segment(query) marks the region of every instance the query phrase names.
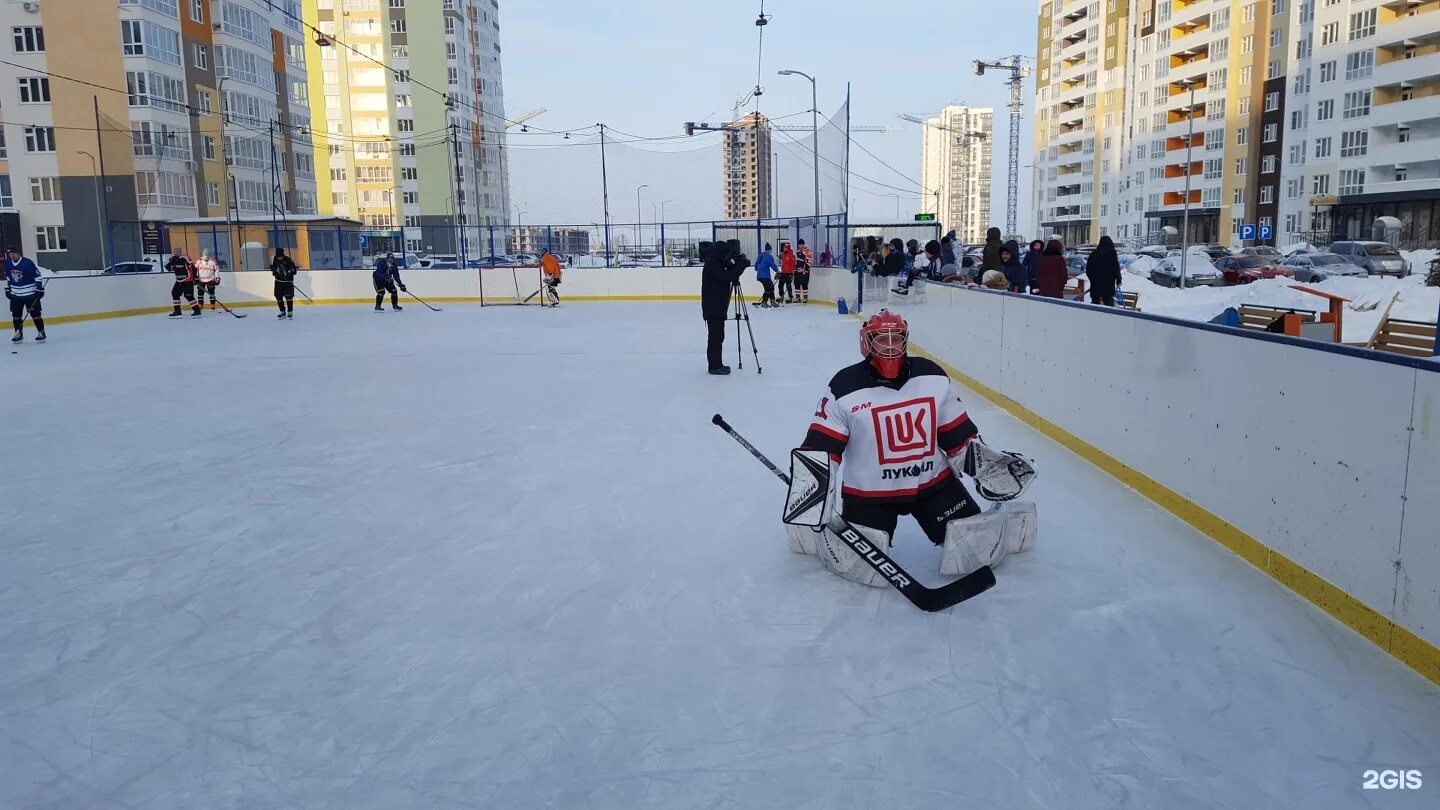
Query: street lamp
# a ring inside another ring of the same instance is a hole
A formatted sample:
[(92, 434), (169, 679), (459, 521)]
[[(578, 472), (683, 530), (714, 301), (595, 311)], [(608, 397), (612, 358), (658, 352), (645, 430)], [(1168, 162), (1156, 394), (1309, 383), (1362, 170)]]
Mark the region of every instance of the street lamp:
[(98, 168), (98, 164), (94, 155), (84, 150), (77, 150), (77, 153), (90, 157), (92, 164), (92, 175), (95, 181), (95, 189), (97, 209), (96, 213), (100, 236), (99, 244), (102, 257), (102, 272), (109, 268), (109, 260), (106, 250), (105, 230), (108, 225), (102, 212), (103, 208), (101, 192), (101, 179)]
[(1185, 167), (1185, 184), (1182, 220), (1182, 250), (1179, 285), (1182, 290), (1186, 287), (1187, 275), (1190, 203), (1194, 125), (1194, 95), (1195, 89), (1193, 80), (1186, 79), (1180, 82), (1181, 86), (1189, 91), (1189, 99), (1187, 107), (1188, 128)]
[(637, 221), (635, 231), (636, 235), (635, 242), (635, 247), (637, 252), (641, 242), (640, 229), (640, 221), (644, 218), (641, 209), (641, 198), (640, 191), (648, 186), (648, 184), (642, 184), (636, 188), (637, 204)]
[(814, 179), (814, 215), (818, 228), (818, 222), (820, 215), (820, 190), (818, 164), (818, 109), (815, 77), (800, 71), (790, 70), (782, 70), (778, 72), (781, 76), (797, 75), (809, 80), (812, 86), (812, 159)]
[(228, 264), (232, 271), (235, 269), (233, 261), (236, 251), (231, 251), (235, 244), (234, 226), (231, 208), (234, 203), (234, 180), (231, 172), (232, 158), (228, 153), (228, 144), (225, 130), (228, 119), (224, 88), (228, 76), (220, 76), (216, 84), (216, 90), (220, 113), (220, 140), (224, 176), (222, 180), (225, 187), (224, 203), (226, 226), (226, 243), (225, 255), (219, 258)]
[(522, 237), (523, 215), (529, 211), (523, 210), (518, 206), (514, 206), (516, 217), (516, 221), (514, 229), (514, 250), (517, 254), (522, 251)]

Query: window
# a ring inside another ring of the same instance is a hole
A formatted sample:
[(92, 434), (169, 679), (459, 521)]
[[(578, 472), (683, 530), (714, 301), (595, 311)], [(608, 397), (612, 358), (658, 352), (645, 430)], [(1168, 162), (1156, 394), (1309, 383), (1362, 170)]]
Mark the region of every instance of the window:
[(65, 236), (65, 228), (61, 226), (38, 226), (35, 230), (37, 252), (59, 252), (67, 250), (67, 244)]
[(1219, 31), (1227, 29), (1229, 24), (1230, 14), (1230, 9), (1227, 5), (1212, 13), (1211, 18), (1211, 26), (1214, 30)]
[(1397, 182), (1403, 182), (1408, 180), (1408, 167), (1402, 166), (1397, 166), (1394, 171), (1394, 180)]
[(1249, 116), (1251, 109), (1251, 99), (1248, 95), (1239, 99), (1238, 110), (1238, 114), (1242, 116)]
[(196, 43), (193, 47), (193, 51), (192, 62), (194, 67), (201, 70), (209, 70), (208, 48), (204, 45)]
[(402, 17), (392, 17), (390, 21), (390, 27), (391, 33), (398, 34), (406, 33), (407, 27), (406, 18)]
[(1262, 174), (1268, 174), (1276, 172), (1278, 165), (1278, 160), (1276, 155), (1265, 155), (1262, 160)]
[(1268, 64), (1266, 78), (1269, 79), (1274, 79), (1280, 77), (1282, 72), (1282, 63), (1278, 60), (1271, 60)]
[(414, 205), (418, 204), (418, 192), (404, 191), (406, 192), (402, 192), (402, 202), (407, 205)]
[(1204, 161), (1204, 179), (1221, 179), (1223, 174), (1223, 159), (1219, 158), (1209, 159)]
[(1235, 160), (1235, 174), (1238, 176), (1245, 176), (1248, 172), (1248, 158), (1241, 157)]
[(0, 175), (0, 209), (14, 208), (14, 203), (10, 177), (7, 175)]
[(1206, 103), (1207, 112), (1206, 119), (1209, 121), (1224, 120), (1225, 116), (1225, 104), (1224, 100), (1213, 100)]
[(123, 52), (126, 56), (144, 55), (142, 27), (142, 20), (121, 20), (120, 24), (121, 28)]
[(1344, 104), (1342, 118), (1346, 120), (1369, 116), (1373, 92), (1369, 89), (1347, 93), (1344, 97)]
[(416, 152), (416, 147), (414, 143), (401, 143), (399, 147), (400, 156), (415, 156)]
[(1334, 115), (1334, 99), (1326, 99), (1317, 103), (1316, 110), (1317, 110), (1316, 119), (1321, 122), (1333, 119)]
[(40, 53), (45, 51), (43, 28), (39, 26), (25, 26), (23, 27), (13, 27), (12, 32), (15, 53)]
[(406, 70), (397, 70), (395, 73), (395, 81), (398, 83), (407, 83), (411, 82), (411, 78), (410, 71)]
[(183, 208), (196, 206), (194, 174), (162, 171), (137, 171), (135, 174), (137, 202), (141, 207), (153, 206), (178, 207)]
[(1308, 125), (1308, 108), (1302, 108), (1292, 111), (1291, 118), (1291, 127), (1292, 131), (1306, 128)]
[(1241, 67), (1239, 75), (1239, 85), (1248, 85), (1251, 83), (1252, 75), (1252, 67), (1248, 65)]
[(1376, 31), (1377, 17), (1378, 10), (1374, 7), (1367, 10), (1351, 14), (1349, 20), (1349, 39), (1353, 41), (1374, 35)]
[(157, 12), (168, 19), (179, 18), (179, 6), (176, 0), (119, 0), (119, 6), (133, 6), (137, 5)]
[(24, 128), (26, 147), (27, 153), (52, 153), (56, 151), (54, 129), (50, 127), (31, 126)]
[(1338, 191), (1339, 195), (1347, 195), (1360, 194), (1364, 192), (1365, 171), (1361, 169), (1342, 169), (1339, 174)]
[(1275, 186), (1267, 185), (1260, 188), (1259, 200), (1260, 204), (1272, 204), (1275, 200)]
[(1266, 94), (1264, 98), (1264, 112), (1273, 112), (1279, 109), (1279, 91), (1273, 91)]
[(1225, 135), (1226, 130), (1222, 129), (1206, 131), (1204, 147), (1206, 151), (1223, 151), (1224, 147)]
[(1286, 180), (1286, 198), (1293, 199), (1302, 196), (1304, 187), (1303, 178), (1291, 178)]
[(1368, 130), (1346, 131), (1341, 133), (1340, 157), (1356, 157), (1366, 155), (1368, 148)]
[(1278, 124), (1274, 123), (1264, 125), (1262, 132), (1262, 142), (1267, 143), (1274, 143), (1278, 138)]
[(414, 133), (414, 119), (401, 118), (396, 120), (397, 128), (399, 132)]
[(1277, 49), (1284, 43), (1284, 30), (1281, 28), (1275, 28), (1271, 30), (1270, 39), (1270, 47)]
[(401, 179), (403, 180), (414, 181), (418, 179), (418, 170), (414, 167), (401, 167)]
[(1296, 56), (1297, 60), (1303, 60), (1311, 57), (1313, 49), (1313, 37), (1308, 35), (1297, 41)]
[(1227, 85), (1228, 75), (1228, 68), (1221, 68), (1219, 69), (1210, 71), (1207, 77), (1207, 88), (1216, 91), (1225, 89)]
[(220, 186), (219, 182), (211, 181), (206, 183), (207, 201), (207, 205), (212, 207), (220, 205)]
[(1337, 62), (1333, 61), (1329, 61), (1321, 64), (1320, 69), (1320, 82), (1324, 83), (1336, 80), (1337, 70)]
[(1330, 22), (1321, 27), (1321, 46), (1333, 44), (1339, 41), (1339, 22)]
[(1298, 144), (1293, 144), (1288, 147), (1288, 163), (1291, 165), (1299, 165), (1305, 162), (1306, 143), (1303, 141)]
[(31, 196), (32, 202), (40, 203), (61, 202), (61, 190), (60, 177), (33, 177), (30, 182), (31, 186)]
[(1240, 146), (1244, 146), (1248, 145), (1248, 127), (1241, 127), (1236, 130), (1236, 145)]
[(24, 77), (19, 79), (19, 99), (21, 103), (47, 103), (51, 101), (49, 79), (45, 77)]
[(1314, 17), (1314, 0), (1305, 0), (1300, 6), (1300, 10), (1299, 19), (1300, 23), (1312, 22)]
[(1375, 53), (1372, 48), (1347, 54), (1346, 63), (1345, 79), (1350, 80), (1368, 77), (1372, 75), (1375, 61)]
[(208, 92), (204, 90), (197, 90), (197, 108), (201, 114), (208, 115), (212, 113), (211, 98)]
[(1245, 193), (1246, 189), (1242, 186), (1235, 189), (1233, 193), (1232, 202), (1233, 205), (1245, 205)]
[(1255, 3), (1252, 2), (1246, 5), (1242, 9), (1242, 23), (1250, 23), (1254, 21), (1255, 17)]
[(210, 161), (216, 160), (216, 142), (213, 136), (205, 135), (203, 139), (202, 153), (205, 160)]
[(1241, 55), (1253, 53), (1254, 47), (1254, 37), (1251, 35), (1247, 35), (1242, 38), (1240, 51)]
[(1312, 177), (1312, 193), (1315, 195), (1327, 195), (1330, 191), (1330, 176), (1327, 174), (1323, 174)]
[(332, 168), (330, 171), (330, 180), (337, 182), (342, 182), (347, 180), (347, 170), (343, 167), (338, 168)]
[(1210, 50), (1211, 58), (1217, 60), (1228, 58), (1228, 50), (1229, 40), (1225, 38), (1215, 40), (1211, 43)]
[(1221, 189), (1218, 187), (1207, 187), (1202, 190), (1202, 194), (1201, 205), (1205, 207), (1219, 207), (1221, 196)]
[(190, 16), (193, 21), (203, 23), (204, 21), (204, 14), (205, 0), (191, 0), (190, 5)]
[(1330, 158), (1331, 153), (1331, 147), (1332, 139), (1328, 137), (1316, 139), (1315, 158), (1320, 159)]
[(1309, 93), (1310, 89), (1311, 71), (1308, 67), (1302, 71), (1297, 72), (1293, 86), (1293, 94), (1297, 95), (1301, 95)]

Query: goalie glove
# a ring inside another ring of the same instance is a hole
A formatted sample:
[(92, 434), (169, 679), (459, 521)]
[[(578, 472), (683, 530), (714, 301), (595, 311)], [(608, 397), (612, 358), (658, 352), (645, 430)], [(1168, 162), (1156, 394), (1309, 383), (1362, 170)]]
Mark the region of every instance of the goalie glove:
[(969, 443), (958, 469), (955, 469), (955, 459), (951, 460), (953, 470), (973, 477), (978, 495), (990, 501), (1009, 501), (1019, 497), (1036, 475), (1032, 461), (1025, 458), (1015, 451), (997, 451), (990, 448), (977, 437)]

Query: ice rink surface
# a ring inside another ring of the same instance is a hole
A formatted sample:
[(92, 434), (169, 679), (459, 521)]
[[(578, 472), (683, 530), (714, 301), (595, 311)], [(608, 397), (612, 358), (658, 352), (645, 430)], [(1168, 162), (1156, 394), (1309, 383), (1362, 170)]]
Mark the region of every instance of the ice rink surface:
[[(788, 552), (779, 522), (782, 485), (708, 421), (718, 411), (778, 462), (799, 441), (829, 375), (857, 358), (856, 322), (820, 307), (753, 311), (764, 375), (747, 368), (726, 379), (705, 375), (698, 304), (616, 303), (521, 309), (298, 307), (295, 321), (278, 323), (262, 308), (242, 322), (210, 312), (197, 322), (154, 316), (51, 327), (51, 344), (4, 352), (6, 492), (0, 510), (0, 808), (869, 808), (1307, 808), (1434, 808), (1440, 805), (1440, 689), (1140, 496), (988, 404), (971, 398), (971, 414), (990, 443), (1037, 457), (1038, 547), (1003, 564), (994, 590), (944, 613), (922, 614), (894, 592), (853, 585)], [(938, 553), (906, 518), (894, 556), (933, 585)], [(1363, 771), (1421, 768), (1420, 791), (1361, 791)]]

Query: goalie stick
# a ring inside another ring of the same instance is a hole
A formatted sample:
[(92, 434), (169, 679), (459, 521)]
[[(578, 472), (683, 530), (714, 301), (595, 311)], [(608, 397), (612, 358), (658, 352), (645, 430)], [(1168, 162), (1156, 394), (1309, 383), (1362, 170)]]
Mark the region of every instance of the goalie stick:
[[(982, 593), (995, 585), (995, 577), (990, 567), (985, 566), (949, 584), (936, 588), (930, 588), (918, 582), (904, 569), (880, 549), (875, 547), (852, 525), (841, 516), (837, 515), (831, 519), (829, 530), (833, 532), (916, 607), (928, 612), (941, 611)], [(715, 414), (711, 422), (721, 428), (785, 483), (789, 485), (789, 476), (778, 468), (763, 454), (733, 429), (720, 414)]]

